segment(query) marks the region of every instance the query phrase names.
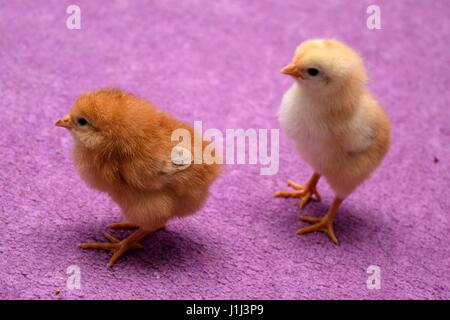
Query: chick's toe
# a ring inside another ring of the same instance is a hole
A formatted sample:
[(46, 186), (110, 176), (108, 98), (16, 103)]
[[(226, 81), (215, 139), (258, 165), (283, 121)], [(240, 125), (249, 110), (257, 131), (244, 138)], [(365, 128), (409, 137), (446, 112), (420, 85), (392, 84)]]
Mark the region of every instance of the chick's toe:
[(331, 241), (337, 244), (339, 243), (334, 231), (333, 225), (333, 221), (332, 220), (328, 220), (324, 218), (319, 218), (303, 216), (299, 219), (305, 222), (311, 223), (311, 225), (302, 228), (297, 231), (297, 234), (300, 235), (318, 231), (323, 232), (327, 234)]
[(311, 223), (311, 225), (302, 228), (297, 231), (297, 234), (300, 235), (318, 231), (326, 233), (332, 242), (339, 244), (338, 240), (335, 234), (333, 226), (333, 221), (338, 209), (342, 203), (343, 200), (339, 198), (335, 198), (332, 205), (325, 216), (321, 218), (302, 216), (299, 219), (304, 222)]
[(320, 177), (321, 176), (317, 174), (313, 174), (313, 175), (305, 185), (305, 186), (298, 184), (291, 180), (286, 181), (288, 185), (295, 190), (293, 191), (279, 191), (275, 192), (275, 197), (288, 198), (299, 198), (301, 199), (299, 203), (300, 207), (304, 208), (311, 199), (315, 199), (317, 201), (321, 201), (321, 198), (316, 188), (317, 183)]
[(128, 237), (128, 238), (121, 240), (118, 239), (108, 233), (104, 232), (103, 234), (106, 239), (111, 242), (88, 242), (80, 244), (80, 248), (86, 249), (109, 250), (113, 252), (113, 255), (108, 263), (108, 267), (112, 267), (115, 262), (126, 252), (133, 249), (141, 249), (144, 247), (138, 242), (142, 239), (152, 231), (138, 230)]

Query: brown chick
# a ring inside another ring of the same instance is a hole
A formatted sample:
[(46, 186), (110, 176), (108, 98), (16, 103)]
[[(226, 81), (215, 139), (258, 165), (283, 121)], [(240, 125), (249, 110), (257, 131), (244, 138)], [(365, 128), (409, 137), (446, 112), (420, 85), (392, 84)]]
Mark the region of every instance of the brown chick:
[(391, 129), (390, 122), (380, 105), (367, 89), (367, 76), (362, 58), (352, 49), (339, 40), (307, 40), (298, 47), (290, 64), (283, 68), (281, 72), (294, 77), (294, 83), (283, 96), (278, 116), (281, 125), (289, 136), (293, 139), (301, 156), (315, 170), (306, 185), (299, 185), (289, 179), (288, 183), (295, 191), (280, 191), (275, 193), (275, 197), (294, 198), (301, 198), (300, 206), (303, 208), (314, 195), (320, 201), (316, 186), (321, 176), (325, 177), (335, 194), (334, 203), (323, 218), (301, 217), (300, 220), (313, 224), (298, 230), (298, 234), (320, 231), (327, 233), (333, 242), (338, 243), (333, 227), (333, 222), (336, 212), (343, 200), (347, 197), (375, 170), (389, 150)]
[[(117, 229), (126, 229), (137, 228), (137, 230), (124, 240), (119, 240), (107, 233), (103, 233), (110, 242), (104, 243), (83, 243), (79, 246), (84, 249), (96, 249), (111, 250), (113, 254), (108, 264), (110, 267), (128, 250), (141, 247), (139, 241), (152, 232), (164, 227), (169, 220), (176, 217), (183, 217), (193, 214), (201, 208), (207, 199), (209, 187), (219, 175), (221, 167), (217, 164), (193, 163), (179, 163), (173, 160), (172, 151), (179, 147), (179, 143), (171, 139), (172, 133), (178, 129), (186, 129), (193, 135), (193, 128), (158, 110), (150, 103), (132, 94), (116, 89), (104, 89), (87, 93), (78, 98), (68, 115), (59, 120), (55, 125), (69, 129), (75, 141), (73, 152), (74, 163), (81, 176), (92, 188), (108, 193), (120, 207), (125, 218), (126, 222), (112, 224), (108, 226)], [(193, 141), (182, 141), (186, 144), (182, 150), (193, 150)], [(203, 141), (203, 149), (210, 143)]]

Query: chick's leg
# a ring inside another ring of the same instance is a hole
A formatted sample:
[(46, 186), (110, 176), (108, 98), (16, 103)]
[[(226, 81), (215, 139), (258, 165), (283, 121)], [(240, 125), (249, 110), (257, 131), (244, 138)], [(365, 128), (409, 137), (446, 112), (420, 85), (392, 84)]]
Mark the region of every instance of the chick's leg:
[(126, 252), (132, 249), (139, 249), (143, 246), (138, 242), (149, 234), (159, 229), (159, 227), (151, 230), (138, 229), (128, 237), (122, 240), (120, 240), (105, 232), (103, 236), (111, 242), (107, 243), (96, 242), (90, 243), (83, 243), (79, 245), (83, 249), (92, 249), (109, 250), (113, 252), (113, 255), (108, 263), (108, 267), (112, 267), (113, 264)]
[(302, 235), (308, 233), (319, 231), (326, 233), (330, 239), (332, 241), (336, 244), (338, 244), (338, 240), (335, 234), (333, 226), (333, 221), (337, 211), (343, 200), (339, 198), (335, 198), (335, 199), (332, 205), (325, 216), (321, 218), (302, 216), (298, 219), (305, 222), (311, 223), (311, 225), (300, 229), (297, 232), (298, 235)]
[(319, 193), (317, 191), (316, 186), (320, 178), (320, 174), (314, 172), (306, 184), (303, 186), (292, 181), (288, 180), (287, 184), (295, 190), (293, 191), (278, 191), (275, 193), (275, 197), (288, 198), (299, 198), (301, 199), (299, 204), (302, 209), (311, 199), (314, 195), (317, 201), (321, 200)]

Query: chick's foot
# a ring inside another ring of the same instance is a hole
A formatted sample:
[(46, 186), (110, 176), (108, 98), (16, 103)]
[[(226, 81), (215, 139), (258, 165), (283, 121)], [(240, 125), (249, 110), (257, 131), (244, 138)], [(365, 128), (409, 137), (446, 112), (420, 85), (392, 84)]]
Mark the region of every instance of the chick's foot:
[(108, 267), (112, 267), (115, 262), (126, 252), (133, 249), (140, 249), (144, 247), (138, 243), (139, 241), (151, 232), (139, 229), (132, 234), (127, 238), (123, 240), (120, 240), (105, 232), (103, 234), (109, 242), (101, 243), (103, 242), (88, 242), (80, 244), (80, 248), (85, 249), (90, 249), (109, 250), (113, 252), (113, 255), (108, 263)]
[(333, 224), (333, 222), (325, 219), (326, 218), (316, 218), (312, 217), (302, 216), (299, 220), (306, 222), (311, 223), (311, 225), (300, 229), (297, 232), (298, 235), (302, 235), (304, 234), (318, 231), (326, 233), (330, 239), (332, 241), (336, 244), (338, 244), (339, 243), (334, 231)]
[(299, 198), (301, 199), (299, 203), (300, 207), (304, 208), (305, 206), (314, 196), (316, 201), (320, 201), (321, 198), (316, 188), (317, 183), (321, 175), (314, 173), (305, 186), (296, 183), (291, 180), (288, 180), (287, 185), (294, 189), (294, 191), (279, 191), (275, 192), (275, 197), (288, 198)]
[(339, 242), (335, 234), (333, 226), (333, 221), (337, 210), (342, 202), (342, 199), (335, 199), (331, 207), (325, 216), (321, 218), (302, 216), (299, 219), (302, 221), (310, 223), (312, 225), (299, 229), (297, 232), (298, 235), (301, 235), (309, 233), (318, 231), (326, 233), (332, 242), (339, 245)]

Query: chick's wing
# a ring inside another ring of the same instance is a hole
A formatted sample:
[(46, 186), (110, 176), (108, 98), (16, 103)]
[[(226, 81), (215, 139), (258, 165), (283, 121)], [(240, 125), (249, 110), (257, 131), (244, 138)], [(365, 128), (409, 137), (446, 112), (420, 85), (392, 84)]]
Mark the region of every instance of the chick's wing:
[(160, 114), (160, 119), (155, 120), (151, 123), (143, 130), (144, 134), (134, 145), (134, 151), (126, 159), (122, 159), (120, 166), (120, 170), (121, 180), (130, 187), (143, 190), (152, 190), (159, 189), (173, 182), (174, 179), (189, 179), (199, 168), (193, 169), (193, 156), (191, 150), (193, 150), (193, 141), (189, 138), (181, 142), (172, 139), (172, 133), (178, 129), (185, 129), (191, 137), (194, 134), (192, 128), (181, 122), (165, 114)]

